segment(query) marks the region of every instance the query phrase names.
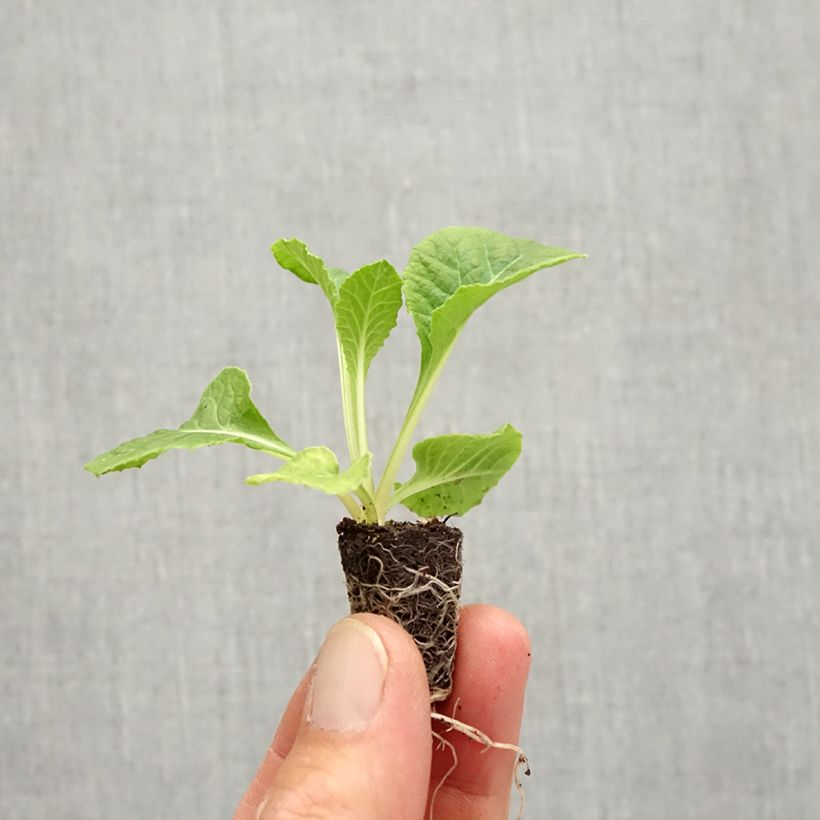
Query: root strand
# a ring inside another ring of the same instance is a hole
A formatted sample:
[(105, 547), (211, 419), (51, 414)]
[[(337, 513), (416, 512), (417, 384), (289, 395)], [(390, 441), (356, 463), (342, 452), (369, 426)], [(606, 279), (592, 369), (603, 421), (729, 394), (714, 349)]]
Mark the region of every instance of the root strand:
[[(475, 742), (483, 745), (482, 754), (492, 749), (514, 751), (516, 756), (512, 772), (512, 780), (519, 799), (519, 808), (515, 820), (523, 820), (525, 807), (525, 794), (520, 775), (522, 766), (524, 775), (529, 776), (531, 772), (527, 758), (522, 749), (514, 744), (494, 741), (485, 733), (479, 729), (450, 716), (433, 711), (430, 718), (446, 725), (444, 732), (457, 731)], [(447, 743), (450, 747), (455, 761), (436, 787), (433, 793), (433, 799), (457, 765), (457, 758), (453, 744)], [(434, 736), (442, 742), (446, 742), (442, 734), (434, 731)], [(433, 820), (432, 812), (433, 802), (431, 800), (430, 820)]]
[(430, 803), (429, 820), (434, 820), (434, 810), (435, 802), (439, 792), (449, 777), (456, 768), (458, 764), (458, 757), (454, 745), (441, 734), (433, 730), (432, 735), (441, 743), (440, 748), (448, 748), (452, 756), (452, 763), (450, 767), (441, 778), (431, 794)]

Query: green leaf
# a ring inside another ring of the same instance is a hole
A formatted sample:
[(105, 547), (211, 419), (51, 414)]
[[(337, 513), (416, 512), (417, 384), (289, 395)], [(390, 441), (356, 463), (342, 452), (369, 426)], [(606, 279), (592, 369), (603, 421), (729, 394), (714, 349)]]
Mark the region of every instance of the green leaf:
[(321, 288), (332, 305), (335, 305), (338, 294), (338, 288), (348, 275), (344, 270), (337, 268), (327, 268), (323, 260), (310, 252), (305, 243), (294, 238), (289, 240), (280, 239), (275, 242), (271, 249), (274, 256), (281, 267), (292, 272), (303, 281), (317, 285)]
[(389, 262), (382, 260), (363, 267), (351, 274), (339, 268), (328, 268), (321, 258), (311, 253), (304, 242), (297, 239), (279, 239), (272, 247), (273, 254), (280, 266), (292, 272), (303, 281), (318, 285), (324, 292), (333, 308), (339, 338), (350, 370), (356, 370), (365, 359), (364, 372), (396, 323), (396, 318), (402, 302), (401, 279)]
[[(382, 260), (365, 266), (350, 274), (340, 286), (334, 312), (341, 367), (343, 404), (347, 435), (352, 459), (368, 451), (365, 410), (365, 381), (371, 362), (396, 324), (398, 312), (402, 303), (402, 280), (389, 262)], [(366, 487), (372, 490), (372, 479), (368, 478)]]
[(351, 274), (340, 287), (335, 310), (337, 332), (345, 364), (352, 380), (359, 379), (363, 382), (373, 359), (397, 323), (397, 316), (402, 304), (402, 280), (389, 262), (382, 260), (363, 267)]
[(177, 430), (160, 429), (146, 436), (130, 440), (97, 457), (85, 465), (85, 469), (98, 476), (111, 472), (139, 467), (170, 449), (194, 449), (228, 442), (242, 444), (251, 448), (264, 451), (283, 459), (290, 459), (295, 452), (272, 429), (256, 408), (250, 397), (251, 386), (246, 372), (234, 366), (222, 370), (203, 392), (198, 406), (192, 417)]
[(435, 232), (414, 247), (404, 274), (404, 287), (408, 310), (413, 317), (422, 348), (422, 371), (433, 368), (444, 358), (470, 315), (494, 294), (542, 269), (585, 256), (571, 251), (511, 237), (480, 228), (452, 227)]
[(390, 455), (377, 491), (375, 502), (380, 517), (384, 514), (393, 483), (420, 417), (456, 339), (472, 313), (496, 293), (538, 271), (585, 255), (473, 227), (451, 227), (433, 233), (414, 247), (403, 275), (403, 286), (407, 307), (414, 320), (421, 347), (421, 367), (414, 394), (397, 440)]
[(506, 425), (488, 435), (447, 435), (426, 439), (415, 445), (412, 452), (416, 465), (416, 472), (408, 481), (396, 487), (391, 504), (402, 503), (412, 511), (425, 518), (464, 513), (481, 502), (484, 496), (514, 464), (521, 451), (521, 433), (510, 425)]
[[(364, 382), (372, 360), (395, 325), (402, 300), (401, 279), (392, 266), (383, 260), (363, 267), (351, 274), (339, 268), (328, 268), (322, 259), (310, 252), (304, 242), (296, 239), (279, 239), (271, 248), (278, 263), (304, 281), (318, 285), (326, 295), (333, 311), (339, 356), (344, 422), (351, 458), (355, 460), (368, 450), (364, 404)], [(372, 478), (368, 478), (366, 489), (372, 490)]]
[(277, 472), (249, 476), (246, 480), (247, 484), (255, 486), (271, 482), (285, 482), (293, 484), (299, 484), (334, 495), (339, 495), (357, 490), (368, 478), (370, 471), (371, 455), (368, 453), (355, 460), (345, 471), (341, 471), (335, 454), (325, 446), (314, 446), (299, 451), (281, 468)]

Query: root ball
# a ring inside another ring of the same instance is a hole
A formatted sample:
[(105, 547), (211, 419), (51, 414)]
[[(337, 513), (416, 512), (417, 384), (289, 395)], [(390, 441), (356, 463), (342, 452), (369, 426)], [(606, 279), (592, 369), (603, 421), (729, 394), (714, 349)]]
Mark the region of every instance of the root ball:
[(360, 523), (346, 517), (337, 526), (339, 548), (346, 581), (351, 613), (369, 612), (386, 616), (398, 623), (414, 638), (423, 657), (428, 676), (432, 702), (444, 700), (451, 692), (462, 573), (462, 531), (437, 520), (410, 522), (388, 522), (384, 525)]

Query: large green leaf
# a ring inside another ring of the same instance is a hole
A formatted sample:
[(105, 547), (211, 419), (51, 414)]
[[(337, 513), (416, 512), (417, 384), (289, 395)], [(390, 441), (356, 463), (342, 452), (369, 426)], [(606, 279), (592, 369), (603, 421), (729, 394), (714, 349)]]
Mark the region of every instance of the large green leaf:
[(404, 274), (404, 288), (408, 310), (413, 317), (422, 348), (422, 372), (434, 369), (444, 358), (470, 315), (494, 294), (540, 270), (584, 255), (527, 240), (514, 238), (481, 228), (451, 227), (433, 233), (414, 247)]
[(398, 438), (390, 455), (377, 491), (375, 502), (380, 514), (386, 508), (394, 481), (416, 426), (455, 341), (468, 319), (477, 308), (498, 292), (538, 271), (585, 255), (570, 251), (473, 227), (450, 227), (431, 234), (414, 247), (403, 275), (403, 286), (407, 307), (414, 320), (421, 347), (420, 371), (415, 390)]
[(380, 513), (385, 509), (396, 476), (416, 426), (455, 340), (473, 312), (496, 293), (538, 271), (584, 255), (570, 251), (473, 227), (451, 227), (433, 233), (414, 247), (403, 275), (403, 286), (407, 307), (414, 320), (421, 347), (421, 363), (417, 384), (400, 433), (388, 460), (376, 494), (376, 506)]
[(357, 459), (345, 471), (341, 471), (335, 453), (323, 446), (315, 446), (299, 451), (281, 468), (277, 472), (249, 476), (246, 480), (247, 484), (255, 486), (271, 482), (284, 482), (304, 485), (334, 495), (344, 494), (357, 490), (369, 476), (371, 457), (368, 453)]
[(391, 504), (402, 503), (412, 511), (425, 518), (464, 513), (481, 502), (484, 496), (514, 464), (521, 451), (521, 433), (510, 425), (506, 425), (488, 435), (447, 435), (425, 439), (414, 446), (412, 453), (416, 466), (416, 472), (408, 481), (396, 487)]
[(111, 472), (139, 467), (170, 449), (194, 449), (228, 442), (242, 444), (251, 448), (264, 451), (283, 459), (290, 459), (295, 452), (272, 429), (256, 408), (250, 397), (251, 386), (246, 372), (234, 366), (222, 370), (204, 391), (194, 415), (177, 430), (159, 429), (148, 435), (128, 441), (97, 457), (85, 465), (85, 469), (98, 476)]
[(351, 274), (340, 287), (335, 308), (337, 332), (345, 363), (351, 378), (364, 380), (371, 362), (397, 323), (397, 316), (402, 303), (402, 280), (389, 262), (382, 260), (363, 267)]

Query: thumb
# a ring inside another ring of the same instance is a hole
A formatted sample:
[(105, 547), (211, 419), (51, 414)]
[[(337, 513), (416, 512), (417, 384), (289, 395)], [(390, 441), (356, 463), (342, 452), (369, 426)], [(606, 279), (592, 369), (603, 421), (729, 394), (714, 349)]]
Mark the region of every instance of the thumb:
[(419, 820), (423, 817), (429, 782), (431, 741), (429, 689), (422, 659), (412, 639), (395, 623), (376, 615), (357, 615), (343, 619), (330, 630), (319, 653), (301, 723), (294, 744), (278, 771), (257, 813), (258, 820), (284, 820), (288, 818), (333, 818), (337, 820)]

